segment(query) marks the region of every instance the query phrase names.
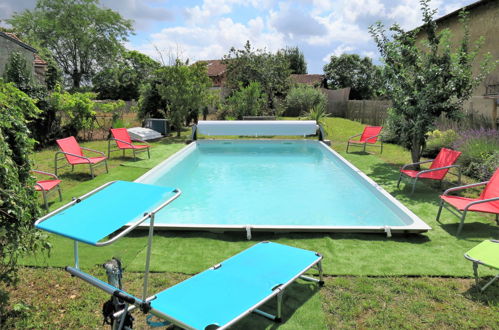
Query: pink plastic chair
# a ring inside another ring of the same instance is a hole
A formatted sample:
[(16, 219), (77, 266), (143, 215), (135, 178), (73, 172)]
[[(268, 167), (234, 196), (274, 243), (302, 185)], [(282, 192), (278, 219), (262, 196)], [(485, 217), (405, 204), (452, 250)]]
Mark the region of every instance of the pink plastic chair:
[[(136, 159), (136, 153), (147, 151), (148, 155), (148, 158), (150, 158), (150, 145), (145, 142), (141, 140), (135, 139), (133, 140), (144, 144), (140, 145), (133, 145), (132, 141), (126, 128), (117, 128), (113, 129), (110, 129), (112, 136), (108, 142), (108, 158), (111, 152), (116, 151), (123, 150), (123, 156), (125, 156), (125, 151), (128, 149), (132, 150), (134, 158)], [(111, 149), (111, 141), (114, 140), (118, 149)]]
[[(346, 152), (348, 153), (349, 148), (350, 144), (355, 145), (363, 145), (363, 150), (365, 153), (367, 145), (379, 147), (381, 148), (380, 153), (382, 153), (383, 149), (383, 141), (379, 140), (381, 144), (376, 146), (376, 142), (377, 142), (383, 127), (379, 126), (365, 126), (363, 133), (352, 136), (348, 140)], [(360, 136), (360, 140), (351, 140), (354, 138)]]
[[(398, 189), (403, 175), (412, 179), (412, 193), (414, 193), (416, 183), (418, 179), (428, 179), (442, 181), (451, 168), (458, 168), (458, 184), (460, 184), (461, 178), (460, 166), (454, 164), (462, 153), (460, 152), (445, 148), (442, 148), (435, 159), (404, 165), (401, 169), (397, 185)], [(431, 162), (430, 168), (426, 170), (419, 170), (421, 171), (407, 169), (408, 167), (422, 164)]]
[[(92, 178), (94, 178), (94, 173), (93, 171), (94, 167), (104, 164), (106, 168), (106, 172), (108, 173), (107, 158), (104, 153), (99, 151), (83, 147), (81, 147), (73, 136), (62, 139), (56, 140), (58, 145), (61, 150), (55, 154), (55, 173), (57, 176), (58, 169), (68, 165), (58, 167), (58, 161), (65, 158), (67, 160), (68, 164), (72, 166), (72, 170), (74, 170), (74, 165), (85, 164), (89, 165)], [(87, 157), (83, 154), (83, 150), (89, 151), (102, 155), (98, 157)], [(58, 157), (63, 153), (64, 158)]]
[(33, 174), (34, 173), (45, 175), (53, 178), (54, 179), (36, 181), (35, 186), (35, 190), (43, 192), (42, 194), (46, 210), (49, 211), (47, 198), (50, 192), (57, 188), (59, 196), (60, 201), (62, 201), (62, 194), (60, 186), (61, 180), (54, 174), (37, 170), (32, 170)]
[[(489, 181), (472, 184), (451, 188), (445, 191), (440, 197), (441, 198), (440, 205), (436, 220), (439, 221), (442, 209), (444, 207), (452, 213), (460, 218), (460, 223), (456, 234), (459, 235), (461, 231), (468, 211), (496, 214), (496, 223), (499, 223), (499, 167)], [(486, 185), (479, 198), (469, 198), (449, 195), (450, 192), (456, 191), (473, 187), (481, 186), (482, 185)], [(453, 209), (448, 208), (448, 203)]]

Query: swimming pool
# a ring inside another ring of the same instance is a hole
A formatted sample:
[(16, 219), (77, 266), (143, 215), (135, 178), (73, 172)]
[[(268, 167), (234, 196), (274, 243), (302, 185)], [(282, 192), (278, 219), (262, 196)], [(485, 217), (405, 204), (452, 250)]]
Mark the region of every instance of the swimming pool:
[(168, 208), (156, 214), (155, 226), (160, 228), (210, 230), (216, 231), (235, 230), (294, 231), (403, 232), (420, 233), (431, 228), (359, 170), (322, 142), (309, 140), (201, 140), (192, 143), (136, 180), (138, 182), (180, 188), (184, 193)]

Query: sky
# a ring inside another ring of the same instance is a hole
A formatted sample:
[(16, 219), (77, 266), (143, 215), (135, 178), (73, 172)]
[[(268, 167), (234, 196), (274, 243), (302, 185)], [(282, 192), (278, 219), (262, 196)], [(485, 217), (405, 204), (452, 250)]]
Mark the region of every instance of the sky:
[[(124, 17), (134, 21), (135, 34), (131, 36), (126, 44), (127, 48), (137, 50), (167, 64), (175, 57), (179, 57), (192, 63), (199, 60), (219, 59), (233, 47), (240, 50), (248, 39), (253, 47), (273, 52), (286, 47), (299, 47), (304, 54), (308, 67), (308, 73), (323, 73), (323, 66), (328, 63), (331, 55), (339, 56), (344, 53), (353, 53), (371, 57), (377, 64), (379, 55), (368, 31), (368, 27), (377, 21), (382, 21), (386, 27), (396, 22), (405, 29), (412, 29), (420, 25), (421, 19), (418, 0), (291, 0), (287, 1), (267, 0), (101, 0), (102, 5), (117, 11)], [(0, 20), (10, 17), (12, 13), (34, 8), (36, 0), (0, 0)], [(431, 6), (438, 10), (437, 18), (476, 1), (477, 0), (433, 0)]]

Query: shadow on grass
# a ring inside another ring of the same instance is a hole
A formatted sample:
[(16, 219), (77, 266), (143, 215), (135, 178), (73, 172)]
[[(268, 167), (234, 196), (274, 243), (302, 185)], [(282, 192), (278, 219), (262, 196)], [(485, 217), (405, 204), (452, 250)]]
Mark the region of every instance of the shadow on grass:
[[(497, 293), (499, 289), (499, 280), (497, 280), (489, 286), (484, 292), (481, 292), (479, 288), (475, 285), (471, 286), (468, 290), (463, 293), (464, 297), (470, 300), (481, 304), (485, 306), (493, 306), (499, 304), (499, 296)], [(492, 279), (491, 275), (486, 277), (479, 278), (479, 285), (483, 286)], [(471, 266), (470, 269), (471, 272)]]
[[(488, 239), (491, 237), (499, 237), (499, 227), (491, 220), (491, 224), (479, 222), (465, 222), (461, 233), (457, 236), (457, 231), (459, 223), (459, 219), (458, 219), (452, 215), (450, 216), (456, 220), (454, 223), (449, 222), (450, 223), (439, 223), (442, 229), (449, 233), (449, 235), (456, 236), (456, 238), (461, 239), (472, 241), (478, 241), (475, 239)], [(441, 216), (440, 222), (442, 220)], [(444, 210), (441, 212), (444, 213)], [(445, 216), (443, 213), (442, 216)]]
[[(67, 172), (59, 175), (59, 178), (64, 179), (72, 180), (82, 182), (92, 180), (92, 177), (90, 173), (86, 173), (82, 171), (78, 171), (76, 168), (74, 172)], [(99, 173), (96, 173), (95, 176), (99, 176)], [(104, 168), (104, 172), (105, 174), (105, 170)]]
[[(282, 324), (284, 325), (302, 305), (303, 305), (315, 294), (321, 289), (317, 284), (308, 282), (301, 281), (292, 283), (284, 292), (282, 307)], [(268, 326), (271, 325), (268, 329), (275, 329), (279, 328), (281, 324), (272, 321), (259, 315), (253, 314), (248, 315), (239, 322), (234, 325), (231, 329), (267, 329)], [(276, 298), (273, 298), (258, 308), (268, 313), (275, 315), (277, 314), (277, 305)]]

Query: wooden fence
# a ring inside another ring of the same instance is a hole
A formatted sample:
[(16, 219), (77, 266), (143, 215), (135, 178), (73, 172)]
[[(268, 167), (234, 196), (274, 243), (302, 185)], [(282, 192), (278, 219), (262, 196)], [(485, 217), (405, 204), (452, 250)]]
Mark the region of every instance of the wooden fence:
[(331, 116), (345, 118), (366, 124), (373, 125), (383, 125), (387, 117), (387, 109), (392, 105), (391, 101), (360, 100), (350, 100), (346, 101), (338, 101), (328, 102), (327, 111)]

